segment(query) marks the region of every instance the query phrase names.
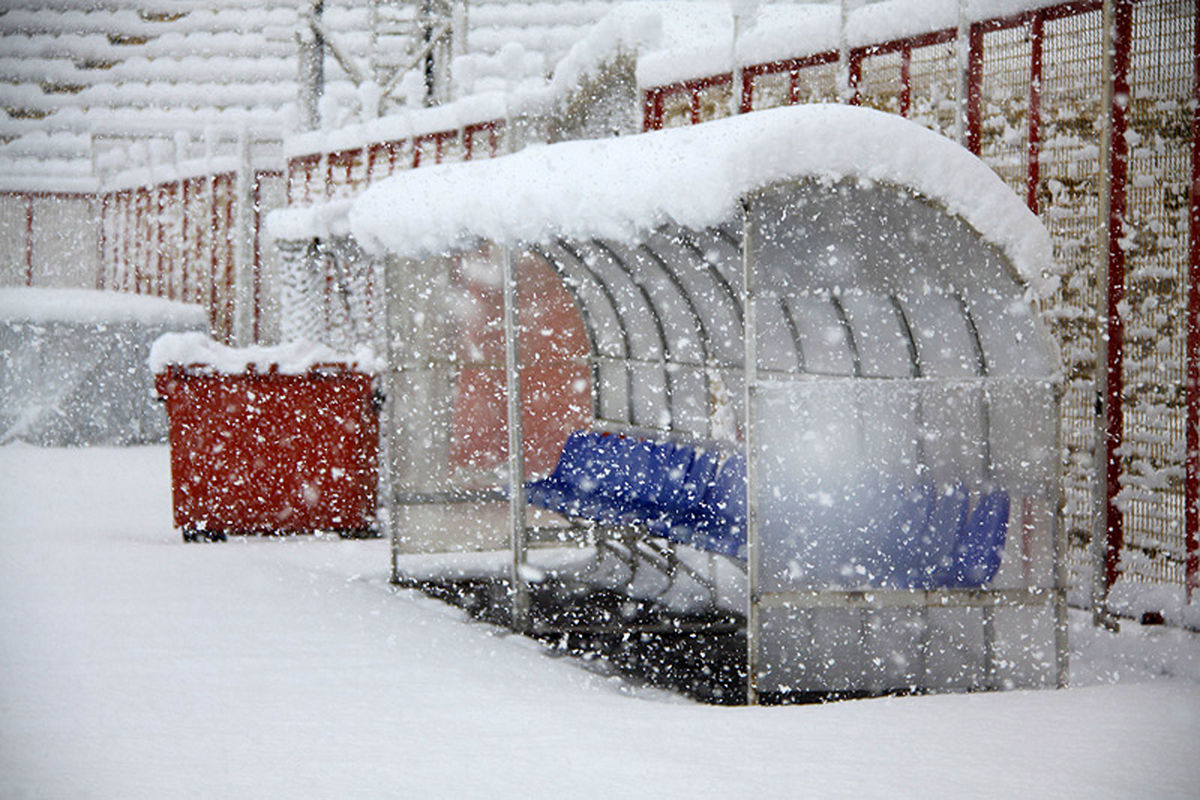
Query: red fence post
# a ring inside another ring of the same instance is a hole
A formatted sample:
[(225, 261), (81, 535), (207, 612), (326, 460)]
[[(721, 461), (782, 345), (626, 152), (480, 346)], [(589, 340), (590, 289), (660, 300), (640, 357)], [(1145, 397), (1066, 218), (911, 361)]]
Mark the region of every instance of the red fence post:
[(1120, 573), (1120, 558), (1124, 543), (1123, 516), (1117, 505), (1122, 471), (1122, 452), (1124, 436), (1123, 397), (1124, 326), (1120, 310), (1125, 298), (1126, 262), (1123, 243), (1127, 201), (1128, 145), (1126, 139), (1130, 98), (1129, 78), (1132, 44), (1132, 0), (1114, 0), (1113, 61), (1113, 102), (1109, 112), (1111, 116), (1110, 193), (1107, 239), (1108, 275), (1105, 303), (1105, 314), (1108, 354), (1105, 405), (1106, 413), (1105, 467), (1107, 474), (1107, 538), (1105, 552), (1105, 588), (1111, 588)]
[(102, 191), (96, 194), (100, 204), (99, 213), (99, 227), (97, 240), (98, 262), (96, 288), (100, 290), (106, 289), (106, 265), (105, 261), (107, 252), (107, 208), (108, 194)]
[(156, 287), (154, 293), (160, 297), (165, 296), (164, 288), (166, 280), (166, 267), (163, 256), (163, 229), (166, 206), (164, 199), (165, 184), (159, 184), (154, 191), (154, 227), (155, 231), (154, 244), (154, 254)]
[(850, 49), (848, 59), (848, 80), (850, 92), (850, 96), (847, 102), (851, 105), (857, 106), (861, 104), (861, 100), (860, 87), (862, 75), (862, 62), (865, 52), (863, 49)]
[(218, 176), (214, 173), (209, 180), (211, 196), (208, 242), (210, 254), (209, 277), (209, 310), (210, 328), (215, 339), (219, 335), (217, 329), (217, 278), (219, 263), (217, 233), (219, 228), (218, 191)]
[(1200, 587), (1200, 447), (1200, 343), (1200, 6), (1194, 16), (1193, 69), (1193, 97), (1191, 159), (1191, 174), (1187, 308), (1186, 441), (1185, 498), (1185, 532), (1186, 540), (1185, 585), (1186, 602), (1191, 603), (1196, 590)]
[(1030, 25), (1031, 52), (1030, 57), (1030, 89), (1028, 119), (1027, 168), (1027, 206), (1036, 214), (1039, 210), (1038, 193), (1040, 181), (1040, 139), (1043, 61), (1043, 15), (1035, 11), (1032, 17)]
[(26, 286), (33, 286), (33, 236), (34, 214), (34, 204), (33, 195), (29, 194), (26, 198), (25, 233), (25, 265), (26, 269), (25, 282)]
[(191, 179), (181, 176), (181, 219), (180, 242), (180, 299), (184, 302), (189, 302), (189, 271), (188, 266), (191, 259), (191, 243), (189, 239), (189, 213), (190, 195), (189, 191)]
[(235, 235), (235, 223), (234, 206), (236, 195), (235, 183), (236, 177), (234, 173), (226, 173), (226, 199), (224, 210), (224, 242), (225, 258), (224, 293), (222, 313), (226, 328), (225, 334), (226, 341), (233, 343), (235, 339), (235, 266), (234, 239)]
[(967, 114), (967, 124), (966, 147), (972, 153), (978, 156), (981, 152), (982, 114), (983, 48), (983, 28), (980, 23), (970, 25), (968, 37)]

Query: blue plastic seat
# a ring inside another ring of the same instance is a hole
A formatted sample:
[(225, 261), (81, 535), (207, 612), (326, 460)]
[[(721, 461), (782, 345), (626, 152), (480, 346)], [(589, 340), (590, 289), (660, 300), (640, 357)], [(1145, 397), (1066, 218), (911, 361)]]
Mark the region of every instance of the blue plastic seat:
[(727, 458), (717, 471), (715, 477), (690, 508), (670, 515), (650, 528), (672, 541), (707, 551), (735, 557), (744, 557), (746, 538), (746, 467), (744, 454), (734, 453)]
[(912, 577), (911, 588), (928, 589), (938, 585), (938, 576), (946, 573), (952, 565), (955, 546), (962, 538), (968, 515), (969, 495), (962, 483), (956, 483), (939, 493), (930, 516), (929, 523), (922, 537), (915, 543), (914, 564), (916, 569)]
[(936, 491), (931, 484), (920, 484), (914, 487), (901, 490), (886, 501), (894, 508), (879, 533), (880, 538), (873, 543), (874, 548), (867, 566), (868, 576), (872, 584), (895, 588), (913, 588), (924, 563), (919, 544), (927, 535), (931, 515), (936, 503)]
[(935, 575), (935, 584), (956, 588), (978, 588), (984, 586), (994, 578), (999, 568), (1006, 536), (1010, 507), (1009, 498), (1006, 492), (998, 489), (983, 495), (973, 510), (954, 548), (949, 566)]
[(576, 486), (584, 473), (589, 452), (594, 448), (597, 432), (579, 430), (571, 433), (565, 443), (555, 468), (548, 477), (529, 483), (526, 489), (528, 502), (552, 510), (562, 510), (575, 496)]

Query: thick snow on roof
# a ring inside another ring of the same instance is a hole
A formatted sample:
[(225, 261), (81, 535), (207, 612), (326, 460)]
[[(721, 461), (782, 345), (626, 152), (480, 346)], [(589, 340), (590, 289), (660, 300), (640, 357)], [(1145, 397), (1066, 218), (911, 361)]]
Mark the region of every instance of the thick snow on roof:
[[(1043, 271), (1049, 270), (1052, 254), (1049, 236), (1040, 222), (986, 164), (949, 139), (894, 115), (852, 106), (812, 105), (779, 108), (683, 128), (612, 139), (569, 142), (533, 148), (493, 160), (444, 165), (397, 175), (373, 187), (348, 206), (348, 229), (365, 249), (416, 257), (468, 246), (484, 238), (508, 245), (546, 241), (556, 237), (599, 237), (630, 241), (669, 221), (692, 229), (712, 226), (736, 217), (739, 198), (776, 182), (807, 177), (830, 180), (856, 178), (906, 187), (965, 220), (987, 240), (1001, 248), (1035, 290), (1044, 291)], [(347, 205), (273, 212), (272, 233), (283, 238), (337, 232)]]
[(275, 366), (283, 374), (303, 374), (316, 366), (342, 364), (367, 372), (378, 372), (382, 370), (382, 363), (369, 348), (361, 347), (353, 353), (339, 352), (325, 345), (305, 342), (294, 342), (273, 346), (230, 347), (211, 340), (204, 332), (165, 333), (157, 339), (151, 348), (148, 362), (152, 373), (161, 373), (170, 365), (188, 366), (203, 365), (221, 373), (230, 374), (243, 373), (251, 364), (262, 373)]
[(204, 307), (153, 297), (98, 290), (18, 287), (0, 289), (0, 320), (11, 322), (59, 322), (113, 324), (124, 322), (137, 322), (145, 324), (173, 323), (186, 327), (207, 327), (207, 315)]

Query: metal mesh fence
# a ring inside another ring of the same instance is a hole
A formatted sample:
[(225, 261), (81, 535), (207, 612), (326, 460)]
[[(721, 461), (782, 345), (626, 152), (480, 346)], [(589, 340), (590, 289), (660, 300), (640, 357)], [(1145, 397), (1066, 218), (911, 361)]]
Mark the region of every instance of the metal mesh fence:
[[(957, 57), (954, 41), (912, 48), (910, 75), (911, 110), (910, 119), (947, 136), (954, 136), (957, 109), (956, 85)], [(896, 86), (894, 91), (900, 91), (903, 87)]]
[(1031, 78), (1032, 44), (1029, 24), (984, 33), (983, 43), (984, 53), (982, 83), (981, 156), (1018, 195), (1025, 196), (1028, 172), (1027, 167)]
[(1101, 12), (1095, 11), (1045, 22), (1042, 41), (1044, 67), (1041, 77), (1042, 118), (1037, 201), (1041, 216), (1052, 236), (1056, 266), (1063, 276), (1057, 291), (1043, 303), (1043, 310), (1060, 344), (1065, 376), (1061, 423), (1064, 448), (1064, 524), (1068, 539), (1068, 564), (1072, 587), (1078, 590), (1089, 586), (1095, 467), (1093, 461), (1096, 397), (1097, 302), (1096, 267), (1100, 180), (1099, 130), (1101, 105)]
[[(1128, 55), (1129, 96), (1115, 99), (1127, 109), (1128, 177), (1113, 188), (1125, 201), (1119, 243), (1125, 267), (1124, 299), (1119, 308), (1125, 331), (1121, 369), (1124, 432), (1118, 507), (1125, 528), (1120, 568), (1126, 579), (1183, 585), (1187, 546), (1185, 519), (1187, 290), (1194, 77), (1195, 3), (1189, 0), (1124, 0), (1132, 18)], [(980, 156), (1039, 214), (1051, 232), (1061, 284), (1041, 309), (1060, 343), (1066, 376), (1062, 413), (1064, 452), (1064, 522), (1069, 541), (1068, 566), (1076, 599), (1090, 583), (1092, 522), (1095, 502), (1096, 367), (1104, 288), (1097, 286), (1097, 270), (1107, 246), (1100, 238), (1101, 132), (1107, 112), (1102, 106), (1102, 13), (1100, 3), (1076, 2), (1032, 10), (1010, 18), (975, 22), (972, 35), (973, 91), (979, 95), (977, 138)], [(850, 55), (859, 59), (858, 101), (866, 106), (901, 114), (945, 135), (954, 137), (959, 106), (959, 48), (954, 31), (930, 31), (906, 41), (863, 47)], [(796, 67), (793, 74), (752, 70), (754, 109), (794, 102), (828, 101), (836, 97), (835, 64)], [(662, 95), (663, 105), (688, 107), (687, 91)]]
[(858, 87), (861, 105), (893, 113), (901, 113), (901, 101), (902, 93), (897, 91), (897, 87), (902, 87), (902, 52), (891, 52), (863, 58)]
[(1195, 6), (1178, 0), (1155, 0), (1134, 5), (1130, 70), (1128, 215), (1123, 242), (1127, 267), (1124, 368), (1126, 444), (1119, 502), (1125, 521), (1124, 575), (1136, 578), (1182, 584), (1185, 551), (1184, 504), (1186, 399), (1185, 394), (1189, 167), (1191, 140), (1192, 45)]

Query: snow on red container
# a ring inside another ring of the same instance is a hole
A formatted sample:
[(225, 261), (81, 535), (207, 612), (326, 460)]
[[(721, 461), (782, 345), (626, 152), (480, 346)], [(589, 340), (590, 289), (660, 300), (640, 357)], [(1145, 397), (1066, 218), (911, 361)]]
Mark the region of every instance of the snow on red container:
[(157, 394), (166, 402), (170, 440), (174, 521), (186, 541), (225, 538), (226, 534), (336, 532), (346, 537), (376, 535), (375, 522), (377, 476), (378, 404), (373, 373), (376, 365), (371, 353), (339, 354), (326, 347), (301, 344), (237, 349), (224, 347), (199, 334), (166, 334), (156, 342), (149, 357)]

